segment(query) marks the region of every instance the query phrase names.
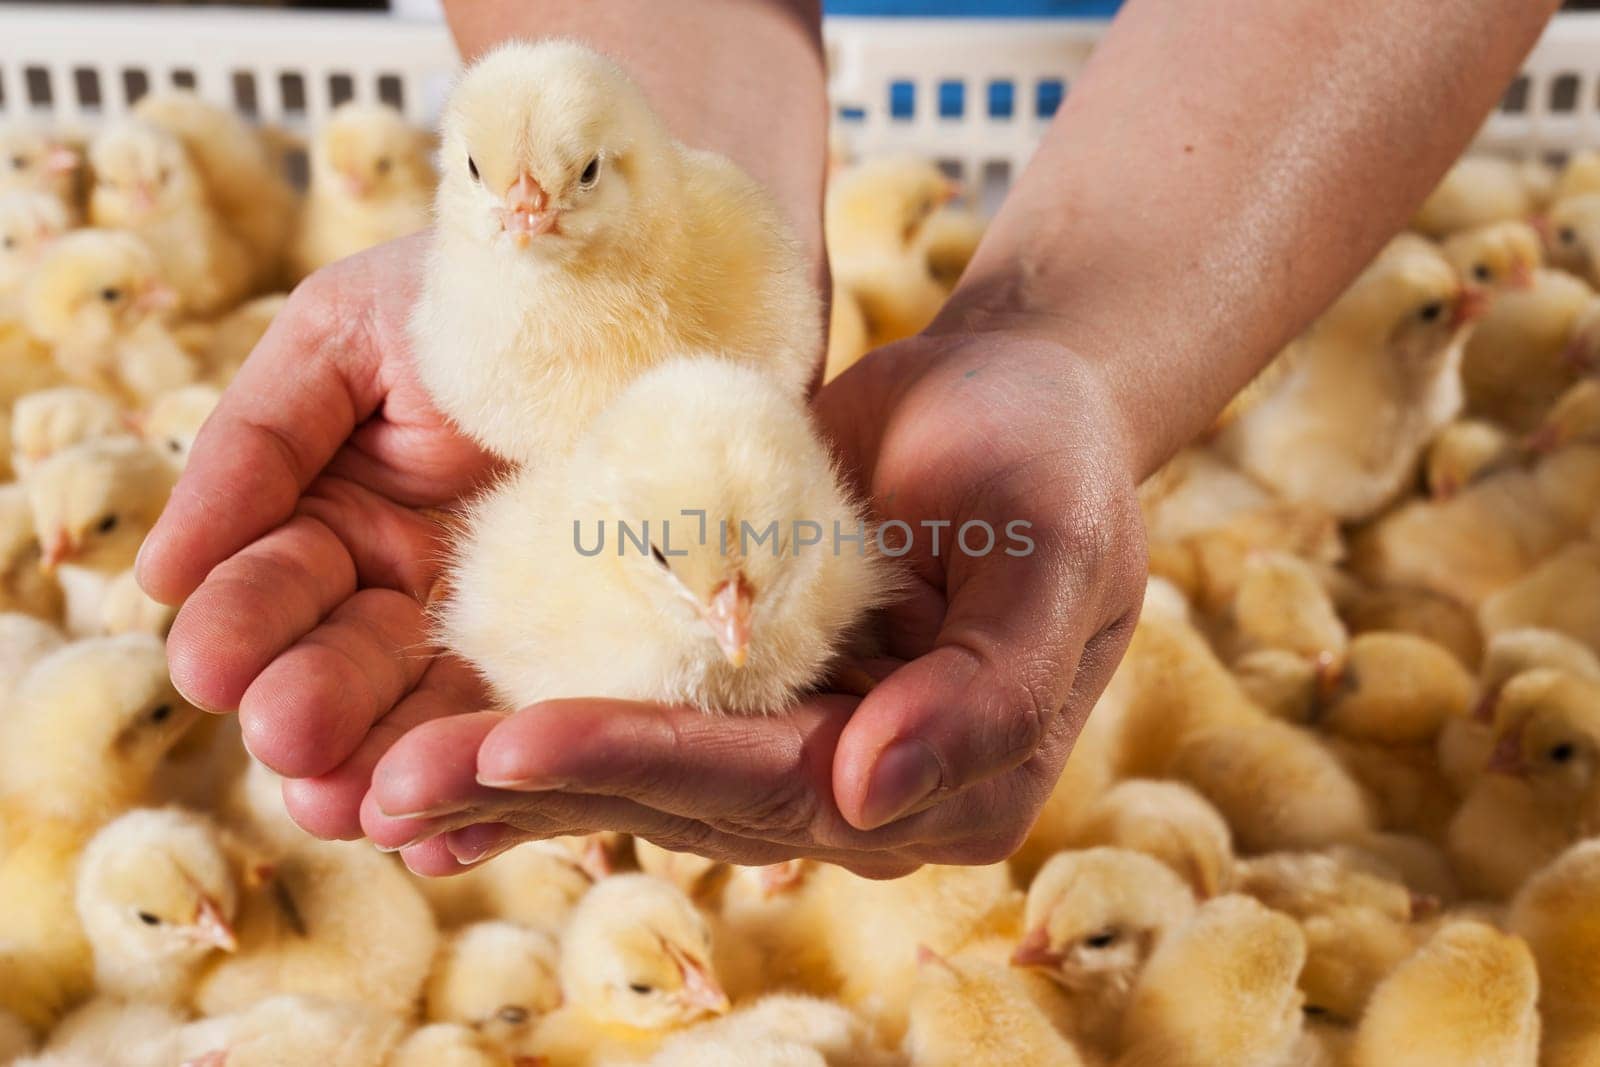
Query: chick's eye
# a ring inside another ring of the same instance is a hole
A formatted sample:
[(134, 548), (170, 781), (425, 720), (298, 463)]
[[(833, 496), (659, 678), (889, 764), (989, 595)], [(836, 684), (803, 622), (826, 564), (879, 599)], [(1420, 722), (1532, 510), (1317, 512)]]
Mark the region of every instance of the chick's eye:
[(392, 166), (392, 161), (387, 157), (381, 157), (377, 162), (376, 167), (378, 174), (387, 174), (390, 170)]
[(513, 1025), (519, 1025), (526, 1022), (529, 1017), (529, 1013), (527, 1009), (519, 1005), (505, 1005), (496, 1012), (496, 1017), (503, 1022)]
[(1085, 945), (1091, 948), (1098, 949), (1110, 947), (1119, 939), (1116, 931), (1105, 931), (1089, 937), (1085, 939)]
[(157, 724), (163, 723), (171, 717), (173, 709), (171, 704), (162, 704), (153, 709), (148, 716), (150, 722)]
[(1423, 305), (1418, 312), (1418, 316), (1423, 322), (1430, 323), (1437, 321), (1444, 313), (1444, 303), (1435, 301)]
[(160, 918), (152, 913), (145, 911), (141, 911), (136, 914), (141, 923), (148, 926), (156, 926), (161, 924)]
[(636, 983), (629, 983), (629, 989), (634, 993), (640, 995), (650, 995), (655, 991), (653, 986), (647, 983)]
[(1492, 272), (1486, 264), (1480, 263), (1474, 266), (1472, 270), (1472, 275), (1475, 280), (1479, 282), (1488, 282), (1492, 280)]
[(1547, 754), (1552, 761), (1559, 763), (1569, 762), (1576, 754), (1574, 746), (1569, 743), (1561, 743), (1551, 748)]
[(95, 528), (98, 533), (103, 534), (107, 534), (113, 531), (117, 527), (119, 519), (116, 515), (106, 515), (97, 523)]
[(183, 446), (182, 442), (176, 439), (168, 439), (166, 442), (166, 447), (168, 451), (174, 454), (180, 454), (183, 450)]
[(1312, 1017), (1320, 1017), (1328, 1014), (1327, 1009), (1318, 1005), (1312, 1004), (1306, 1004), (1303, 1008), (1303, 1014)]
[(1575, 228), (1571, 227), (1563, 227), (1557, 232), (1558, 240), (1565, 245), (1570, 245), (1575, 243), (1577, 239), (1577, 234)]
[(10, 158), (10, 165), (13, 170), (20, 171), (26, 169), (28, 164), (26, 157), (17, 155)]
[(598, 156), (591, 159), (580, 175), (580, 185), (586, 188), (591, 187), (597, 182), (600, 168), (600, 160)]
[(670, 569), (670, 565), (666, 557), (656, 545), (652, 544), (651, 549), (652, 558), (662, 567)]
[(15, 249), (16, 241), (14, 237), (6, 236), (3, 241), (3, 247), (7, 250)]
[(106, 287), (100, 291), (100, 298), (107, 303), (114, 303), (120, 300), (123, 294), (121, 289), (114, 287)]
[(473, 158), (469, 154), (467, 161), (469, 172), (473, 180), (476, 181), (480, 179), (480, 174), (477, 166)]

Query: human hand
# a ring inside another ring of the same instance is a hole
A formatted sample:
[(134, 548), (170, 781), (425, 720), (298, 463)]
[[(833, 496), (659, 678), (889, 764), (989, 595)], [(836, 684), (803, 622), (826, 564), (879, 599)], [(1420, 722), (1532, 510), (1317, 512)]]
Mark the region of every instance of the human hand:
[[(886, 660), (871, 666), (880, 680), (865, 698), (825, 692), (780, 715), (721, 718), (693, 710), (596, 699), (552, 701), (505, 717), (490, 712), (434, 718), (415, 727), (380, 759), (361, 811), (361, 826), (380, 847), (399, 848), (414, 871), (450, 874), (526, 839), (614, 828), (663, 844), (749, 865), (808, 855), (878, 877), (905, 873), (920, 864), (999, 861), (1019, 845), (1056, 780), (1086, 715), (1124, 650), (1143, 592), (1143, 536), (1127, 443), (1091, 365), (1050, 343), (1007, 333), (923, 336), (875, 353), (821, 393), (817, 412), (882, 520), (902, 520), (916, 532), (908, 561), (914, 590), (886, 619)], [(969, 556), (950, 547), (957, 530), (973, 520), (989, 524), (1001, 540), (989, 554)], [(1005, 530), (1023, 520), (1036, 550), (1022, 558), (1004, 554)], [(937, 557), (925, 521), (948, 521)]]
[(211, 710), (239, 709), (247, 746), (268, 766), (291, 777), (322, 776), (303, 798), (290, 781), (285, 791), (302, 823), (327, 837), (359, 834), (354, 815), (377, 759), (393, 739), (421, 717), (481, 699), (470, 671), (431, 654), (423, 608), (444, 551), (442, 524), (430, 509), (450, 507), (491, 472), (491, 461), (440, 416), (411, 372), (406, 324), (420, 275), (424, 238), (420, 235), (380, 247), (316, 273), (297, 289), (196, 440), (186, 471), (140, 556), (138, 578), (149, 594), (166, 603), (184, 602), (167, 642), (173, 681), (192, 702)]

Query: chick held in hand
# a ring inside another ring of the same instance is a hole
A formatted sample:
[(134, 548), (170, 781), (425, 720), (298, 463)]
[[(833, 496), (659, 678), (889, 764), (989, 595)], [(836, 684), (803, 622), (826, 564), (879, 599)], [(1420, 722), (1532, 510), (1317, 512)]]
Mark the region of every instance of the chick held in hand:
[(505, 45), (477, 62), (460, 81), (443, 119), (443, 170), (435, 207), (437, 225), (412, 330), (414, 357), (423, 383), (441, 410), (477, 441), (505, 458), (527, 462), (564, 452), (599, 411), (638, 374), (676, 352), (707, 349), (760, 367), (795, 396), (811, 381), (822, 347), (822, 309), (799, 246), (765, 191), (727, 159), (675, 142), (635, 85), (609, 60), (575, 43), (553, 42)]
[(475, 664), (503, 704), (513, 708), (555, 698), (594, 696), (686, 704), (721, 712), (756, 713), (783, 708), (815, 684), (894, 588), (893, 573), (874, 545), (861, 511), (847, 496), (802, 404), (761, 372), (711, 357), (675, 360), (641, 377), (597, 420), (568, 458), (514, 475), (475, 505), (447, 581), (449, 592), (440, 612), (443, 643)]

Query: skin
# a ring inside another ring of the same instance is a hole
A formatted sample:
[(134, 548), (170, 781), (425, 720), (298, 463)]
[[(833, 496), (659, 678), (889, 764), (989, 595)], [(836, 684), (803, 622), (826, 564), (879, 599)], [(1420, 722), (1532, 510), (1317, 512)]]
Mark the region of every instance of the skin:
[[(525, 839), (611, 828), (740, 864), (813, 856), (881, 877), (921, 864), (995, 862), (1020, 844), (1125, 646), (1142, 596), (1145, 551), (1134, 486), (1207, 424), (1237, 388), (1326, 305), (1401, 225), (1468, 140), (1555, 7), (1553, 0), (1347, 0), (1334, 4), (1131, 0), (1073, 91), (946, 309), (925, 334), (872, 354), (816, 397), (817, 413), (882, 519), (1033, 522), (1031, 557), (930, 555), (927, 536), (908, 558), (918, 582), (888, 620), (887, 659), (865, 666), (879, 681), (866, 698), (828, 692), (779, 717), (731, 718), (602, 700), (557, 701), (507, 717), (478, 711), (483, 696), (464, 666), (427, 648), (422, 605), (434, 583), (442, 540), (429, 510), (451, 506), (492, 469), (430, 406), (410, 367), (403, 322), (419, 272), (417, 238), (381, 247), (316, 274), (296, 293), (201, 434), (184, 477), (140, 559), (140, 581), (157, 600), (185, 603), (168, 643), (175, 682), (196, 704), (239, 711), (251, 750), (285, 775), (289, 811), (314, 834), (370, 838), (425, 874), (449, 874)], [(632, 2), (451, 5), (452, 25), (468, 54), (509, 33), (573, 32), (620, 56), (688, 142), (726, 150), (770, 186), (813, 242), (819, 230), (823, 107), (814, 4)]]

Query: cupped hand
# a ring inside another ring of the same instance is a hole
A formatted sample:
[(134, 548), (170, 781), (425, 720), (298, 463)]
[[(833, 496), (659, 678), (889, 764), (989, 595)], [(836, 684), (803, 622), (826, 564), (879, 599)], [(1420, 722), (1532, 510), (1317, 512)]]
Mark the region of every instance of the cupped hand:
[(492, 462), (436, 412), (411, 370), (406, 324), (419, 281), (423, 240), (420, 235), (374, 249), (315, 274), (296, 290), (199, 435), (186, 470), (141, 554), (137, 576), (152, 597), (182, 606), (167, 644), (174, 683), (196, 704), (214, 711), (238, 709), (248, 747), (269, 767), (294, 777), (323, 776), (296, 811), (309, 828), (334, 837), (358, 833), (354, 813), (379, 755), (417, 717), (480, 699), (469, 673), (429, 649), (424, 604), (435, 582), (444, 548), (439, 510), (453, 505), (491, 474)]
[[(596, 699), (552, 701), (511, 714), (428, 715), (381, 758), (361, 810), (361, 826), (381, 848), (400, 849), (413, 869), (430, 874), (452, 873), (529, 838), (607, 829), (631, 832), (669, 847), (750, 865), (806, 856), (889, 877), (925, 864), (997, 862), (1020, 844), (1064, 765), (1082, 723), (1126, 646), (1143, 591), (1144, 546), (1129, 450), (1091, 364), (1049, 342), (1001, 333), (925, 335), (874, 353), (819, 394), (817, 414), (881, 520), (906, 524), (884, 538), (897, 551), (911, 532), (912, 592), (884, 618), (884, 659), (846, 672), (877, 683), (819, 695), (768, 717), (715, 717), (689, 709)], [(1017, 530), (1033, 543), (1031, 553), (1009, 535)], [(986, 528), (995, 532), (997, 544), (985, 553)]]

